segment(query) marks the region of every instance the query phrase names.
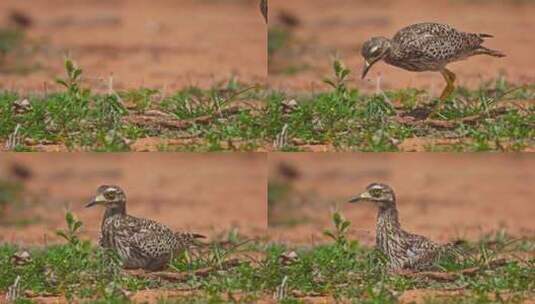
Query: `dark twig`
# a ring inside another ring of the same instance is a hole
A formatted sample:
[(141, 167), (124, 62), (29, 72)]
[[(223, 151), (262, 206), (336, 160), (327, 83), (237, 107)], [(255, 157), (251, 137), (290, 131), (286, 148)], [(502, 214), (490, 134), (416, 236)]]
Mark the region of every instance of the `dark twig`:
[(189, 279), (194, 276), (201, 277), (206, 277), (212, 273), (218, 270), (226, 270), (238, 266), (243, 262), (238, 259), (232, 259), (222, 262), (220, 265), (212, 267), (212, 266), (199, 269), (192, 272), (173, 272), (165, 271), (151, 272), (147, 272), (142, 270), (138, 270), (128, 271), (127, 273), (134, 276), (139, 278), (152, 279), (161, 279), (169, 281), (178, 282), (183, 282)]
[(434, 271), (414, 272), (400, 272), (399, 274), (405, 277), (412, 278), (424, 278), (439, 281), (453, 281), (457, 280), (460, 276), (472, 276), (478, 274), (481, 270), (488, 269), (492, 269), (503, 266), (507, 263), (507, 259), (498, 259), (488, 263), (488, 265), (481, 266), (468, 268), (455, 272), (438, 272)]

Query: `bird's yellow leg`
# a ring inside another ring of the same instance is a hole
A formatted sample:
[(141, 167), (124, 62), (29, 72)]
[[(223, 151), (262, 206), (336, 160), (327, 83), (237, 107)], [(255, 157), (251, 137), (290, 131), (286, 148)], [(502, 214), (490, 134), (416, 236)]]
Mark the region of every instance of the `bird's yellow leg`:
[(450, 96), (454, 89), (454, 84), (456, 77), (456, 75), (452, 72), (447, 69), (441, 69), (440, 72), (444, 78), (446, 82), (446, 86), (441, 94), (440, 99), (436, 106), (435, 107), (432, 112), (432, 114), (434, 114), (441, 108), (442, 104), (442, 102), (448, 98)]
[(454, 83), (456, 79), (456, 75), (452, 72), (447, 69), (443, 69), (440, 71), (446, 81), (447, 84), (442, 93), (440, 97), (440, 100), (444, 100), (448, 97), (450, 96), (454, 89)]

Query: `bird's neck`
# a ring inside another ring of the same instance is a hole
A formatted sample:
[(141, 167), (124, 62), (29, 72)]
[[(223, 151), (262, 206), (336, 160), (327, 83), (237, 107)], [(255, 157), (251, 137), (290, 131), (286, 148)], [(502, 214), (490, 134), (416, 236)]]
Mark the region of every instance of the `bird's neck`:
[(392, 206), (388, 207), (380, 207), (378, 212), (377, 221), (377, 228), (385, 228), (386, 226), (390, 226), (394, 228), (400, 228), (400, 225), (398, 216), (398, 212), (395, 206)]
[(390, 39), (387, 39), (388, 43), (387, 54), (390, 53), (399, 46), (399, 44)]
[(391, 238), (397, 238), (398, 234), (400, 233), (401, 229), (398, 217), (398, 212), (395, 206), (383, 207), (381, 206), (379, 209), (377, 218), (376, 237), (376, 244), (386, 255), (390, 250)]
[(107, 218), (117, 215), (126, 215), (126, 206), (125, 202), (122, 202), (122, 203), (106, 208), (106, 210), (104, 216), (104, 220)]
[(388, 49), (385, 53), (383, 59), (388, 63), (399, 60), (399, 58), (403, 56), (403, 55), (400, 51), (399, 45), (396, 41), (389, 40), (389, 45)]

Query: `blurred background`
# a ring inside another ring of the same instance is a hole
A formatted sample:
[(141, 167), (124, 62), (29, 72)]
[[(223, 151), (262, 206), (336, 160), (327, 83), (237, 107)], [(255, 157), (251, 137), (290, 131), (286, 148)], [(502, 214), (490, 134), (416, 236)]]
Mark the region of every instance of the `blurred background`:
[(95, 193), (97, 187), (102, 184), (115, 184), (121, 186), (127, 195), (127, 213), (134, 216), (149, 218), (165, 224), (175, 230), (189, 230), (215, 238), (226, 237), (228, 233), (239, 233), (250, 237), (264, 234), (267, 226), (266, 183), (266, 155), (253, 153), (213, 154), (166, 153), (91, 154), (65, 153), (15, 154), (2, 153), (0, 160), (0, 242), (42, 245), (56, 240), (55, 231), (60, 228), (65, 228), (65, 211), (70, 210), (84, 223), (83, 230), (86, 237), (97, 240), (104, 208), (98, 207), (86, 209), (84, 205)]
[(270, 236), (277, 240), (306, 243), (327, 241), (323, 234), (324, 229), (332, 229), (331, 212), (337, 209), (351, 222), (350, 237), (368, 245), (374, 244), (377, 209), (369, 203), (355, 204), (346, 203), (349, 198), (364, 191), (367, 185), (373, 182), (387, 183), (395, 190), (402, 227), (410, 232), (422, 234), (441, 242), (458, 239), (476, 240), (488, 234), (507, 233), (516, 237), (535, 236), (535, 205), (533, 201), (535, 194), (535, 154), (529, 153), (513, 154), (435, 153), (276, 153), (269, 155), (269, 182), (268, 195)]
[(324, 89), (323, 78), (332, 75), (331, 67), (333, 58), (340, 57), (352, 71), (351, 85), (368, 91), (375, 90), (378, 76), (381, 76), (381, 88), (386, 89), (401, 89), (409, 86), (428, 89), (434, 94), (440, 94), (444, 82), (440, 73), (412, 73), (381, 63), (374, 66), (364, 81), (359, 78), (363, 63), (360, 53), (360, 49), (363, 43), (372, 36), (392, 37), (400, 29), (410, 24), (424, 22), (435, 22), (451, 24), (460, 30), (493, 34), (495, 38), (488, 40), (485, 45), (502, 51), (507, 54), (506, 58), (497, 59), (486, 56), (478, 56), (450, 66), (457, 75), (457, 81), (459, 85), (476, 88), (484, 82), (501, 76), (516, 84), (535, 83), (535, 61), (532, 57), (535, 50), (535, 36), (531, 35), (535, 30), (535, 1), (527, 0), (436, 0), (432, 1), (416, 0), (382, 0), (376, 1), (354, 0), (270, 0), (269, 51), (269, 82), (272, 87), (294, 90)]
[(0, 5), (0, 87), (16, 90), (43, 90), (45, 86), (54, 87), (54, 78), (64, 74), (63, 62), (66, 54), (73, 58), (84, 70), (84, 78), (95, 88), (108, 88), (109, 78), (113, 74), (115, 88), (122, 89), (143, 87), (175, 89), (190, 85), (209, 87), (217, 82), (226, 81), (233, 77), (240, 81), (250, 83), (265, 82), (267, 65), (266, 26), (256, 0), (83, 0), (75, 1), (55, 0), (37, 1), (1, 0)]

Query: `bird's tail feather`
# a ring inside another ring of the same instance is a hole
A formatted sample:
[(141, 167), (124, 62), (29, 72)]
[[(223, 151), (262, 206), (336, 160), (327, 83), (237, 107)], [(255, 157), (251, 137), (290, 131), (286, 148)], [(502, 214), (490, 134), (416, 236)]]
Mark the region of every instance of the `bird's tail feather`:
[(507, 57), (505, 56), (507, 55), (502, 52), (497, 50), (493, 50), (482, 46), (479, 46), (475, 53), (477, 55), (481, 54), (482, 55), (487, 55), (495, 57)]
[(468, 253), (465, 247), (465, 241), (458, 240), (456, 241), (445, 244), (442, 248), (444, 253), (447, 253), (456, 257), (457, 258), (465, 258)]
[(206, 236), (199, 234), (191, 233), (193, 234), (190, 234), (191, 237), (197, 239), (201, 238), (204, 239), (206, 238)]
[(490, 34), (480, 33), (478, 35), (479, 37), (484, 39), (485, 38), (493, 38), (494, 36)]
[(442, 245), (438, 247), (436, 253), (442, 256), (448, 255), (451, 256), (451, 255), (455, 256), (459, 255), (463, 253), (462, 245), (460, 243), (456, 242), (451, 242)]
[(184, 243), (195, 246), (203, 245), (204, 243), (199, 239), (204, 239), (207, 237), (205, 236), (200, 234), (183, 232), (176, 232), (175, 234), (177, 238), (183, 242)]

